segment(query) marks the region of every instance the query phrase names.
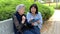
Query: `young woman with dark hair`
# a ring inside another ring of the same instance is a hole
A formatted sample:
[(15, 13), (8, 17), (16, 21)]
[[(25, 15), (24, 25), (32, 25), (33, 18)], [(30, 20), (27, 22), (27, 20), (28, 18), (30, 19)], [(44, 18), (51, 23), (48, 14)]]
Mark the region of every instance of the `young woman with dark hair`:
[[(36, 4), (32, 4), (30, 7), (29, 12), (27, 14), (27, 19), (28, 23), (30, 23), (33, 27), (33, 28), (29, 30), (32, 32), (34, 32), (34, 34), (40, 34), (40, 30), (42, 27), (42, 22), (43, 24), (42, 17), (42, 16), (40, 12), (38, 12), (38, 8)], [(32, 24), (31, 22), (32, 19)]]

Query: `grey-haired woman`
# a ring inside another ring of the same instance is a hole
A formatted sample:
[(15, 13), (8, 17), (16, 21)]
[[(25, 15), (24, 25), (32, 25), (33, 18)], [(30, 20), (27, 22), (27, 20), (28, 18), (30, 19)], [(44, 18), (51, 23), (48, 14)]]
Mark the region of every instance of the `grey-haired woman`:
[(25, 17), (24, 12), (25, 8), (24, 4), (19, 4), (21, 5), (17, 5), (16, 9), (16, 13), (13, 15), (13, 22), (14, 30), (14, 34), (22, 34), (23, 29), (22, 28), (24, 27), (25, 21), (26, 20)]
[(25, 13), (24, 15), (25, 9), (25, 8), (24, 4), (21, 4), (16, 7), (16, 12), (13, 16), (13, 22), (14, 30), (14, 34), (35, 34), (29, 30), (34, 26), (30, 26), (32, 25), (28, 23), (26, 17)]

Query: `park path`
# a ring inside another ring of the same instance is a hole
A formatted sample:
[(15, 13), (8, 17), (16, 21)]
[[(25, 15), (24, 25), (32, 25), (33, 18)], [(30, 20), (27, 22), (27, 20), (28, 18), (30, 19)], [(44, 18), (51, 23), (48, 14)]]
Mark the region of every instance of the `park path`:
[(55, 10), (53, 16), (48, 20), (51, 21), (52, 21), (52, 25), (50, 29), (47, 31), (40, 33), (43, 34), (60, 34), (60, 10)]

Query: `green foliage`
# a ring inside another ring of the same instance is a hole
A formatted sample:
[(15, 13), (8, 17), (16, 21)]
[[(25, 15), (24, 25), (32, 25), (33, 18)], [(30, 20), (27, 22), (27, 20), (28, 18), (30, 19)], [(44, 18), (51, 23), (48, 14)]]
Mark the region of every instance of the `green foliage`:
[(34, 0), (0, 0), (0, 21), (3, 20), (5, 20), (11, 18), (14, 13), (15, 13), (16, 9), (15, 9), (17, 5), (21, 4), (25, 4), (26, 9), (25, 14), (29, 11), (29, 7), (34, 3), (36, 3), (37, 4), (39, 9), (38, 8), (39, 12), (41, 12), (43, 19), (44, 20), (48, 20), (52, 15), (54, 13), (54, 9), (51, 7), (46, 6), (41, 4), (38, 2), (34, 2)]
[[(56, 4), (57, 3), (50, 3), (50, 7), (53, 7), (55, 9), (60, 9), (60, 4), (59, 2), (56, 7)], [(49, 4), (48, 4), (44, 4), (42, 5), (49, 6)]]
[(60, 9), (60, 5), (59, 4), (56, 8), (56, 9)]

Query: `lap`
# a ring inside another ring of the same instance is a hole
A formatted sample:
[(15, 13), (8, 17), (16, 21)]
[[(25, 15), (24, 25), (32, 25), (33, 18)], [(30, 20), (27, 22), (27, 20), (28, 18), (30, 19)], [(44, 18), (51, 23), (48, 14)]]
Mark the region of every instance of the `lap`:
[(28, 30), (27, 30), (22, 33), (24, 34), (34, 34), (34, 33)]
[(38, 27), (34, 27), (34, 29), (29, 30), (35, 34), (40, 34), (40, 29)]

